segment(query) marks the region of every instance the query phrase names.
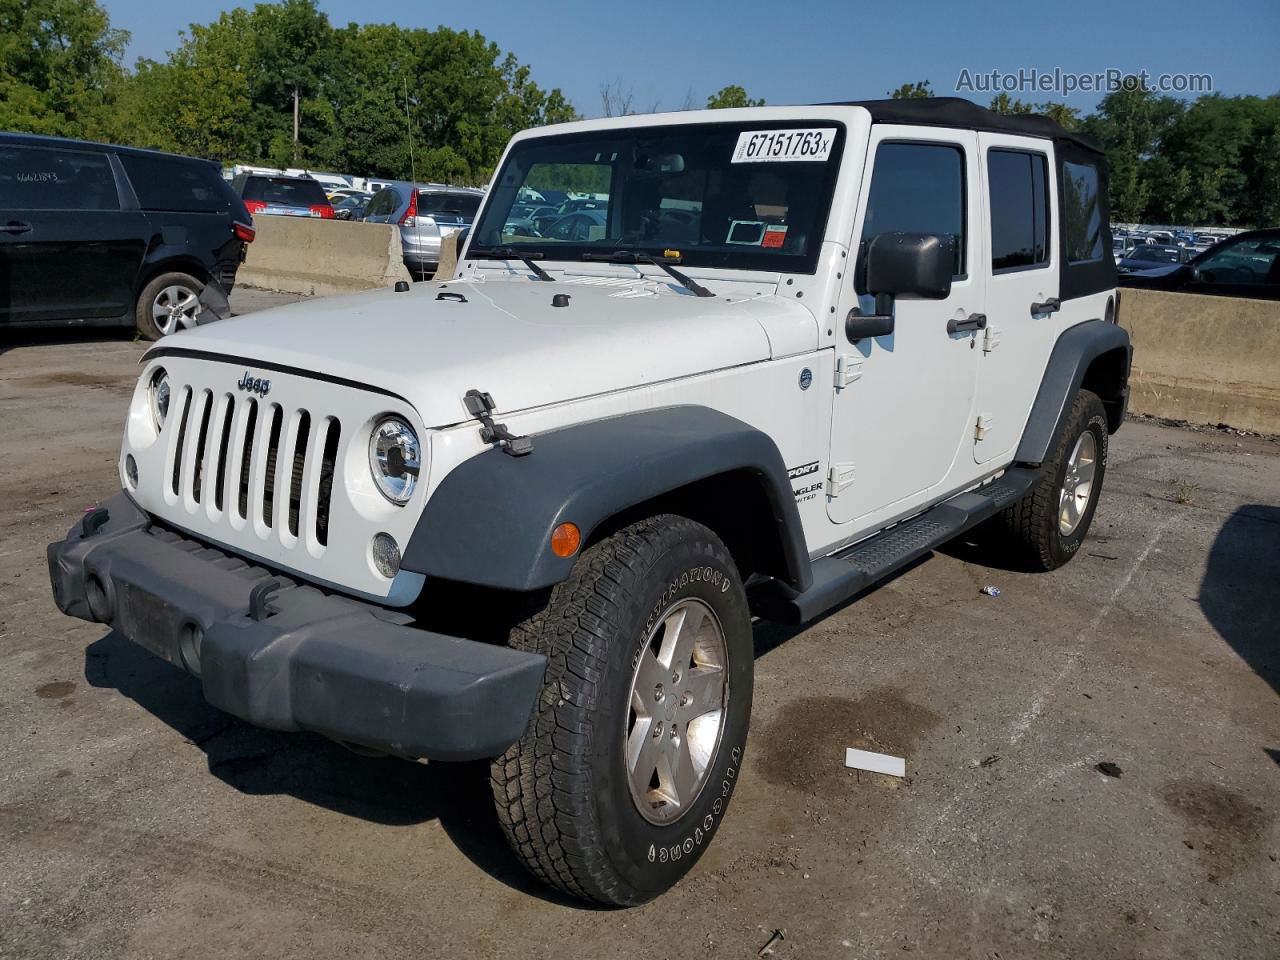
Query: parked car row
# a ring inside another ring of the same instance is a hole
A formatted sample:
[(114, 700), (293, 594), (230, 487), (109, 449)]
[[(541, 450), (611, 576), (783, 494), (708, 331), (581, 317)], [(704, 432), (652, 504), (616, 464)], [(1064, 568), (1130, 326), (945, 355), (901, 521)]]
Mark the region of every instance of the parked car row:
[(296, 216), (396, 224), (400, 229), (405, 265), (415, 279), (426, 280), (434, 276), (439, 260), (441, 239), (469, 227), (484, 195), (482, 190), (438, 184), (412, 184), (406, 181), (385, 182), (376, 192), (341, 187), (326, 194), (319, 182), (308, 175), (298, 176), (244, 172), (235, 177), (233, 184), (252, 214)]
[[(1269, 299), (1280, 299), (1280, 227), (1241, 233), (1219, 242), (1209, 249), (1185, 261), (1178, 259), (1159, 261), (1154, 258), (1138, 261), (1131, 258), (1123, 261), (1119, 269), (1121, 286), (1182, 292)], [(1186, 248), (1152, 246), (1137, 248), (1135, 254), (1153, 250), (1181, 250)]]

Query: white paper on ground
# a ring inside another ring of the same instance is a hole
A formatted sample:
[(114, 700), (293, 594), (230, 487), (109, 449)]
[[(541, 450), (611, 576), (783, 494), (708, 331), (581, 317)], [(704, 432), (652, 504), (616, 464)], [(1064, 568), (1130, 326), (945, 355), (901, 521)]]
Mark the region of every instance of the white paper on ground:
[(845, 767), (858, 769), (900, 777), (905, 777), (905, 759), (888, 755), (850, 748), (846, 748)]

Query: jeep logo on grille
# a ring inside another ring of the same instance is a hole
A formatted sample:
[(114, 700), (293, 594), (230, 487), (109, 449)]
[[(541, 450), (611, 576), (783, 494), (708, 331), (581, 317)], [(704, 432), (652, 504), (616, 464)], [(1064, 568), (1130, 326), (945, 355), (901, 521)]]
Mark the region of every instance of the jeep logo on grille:
[(271, 381), (266, 379), (254, 378), (249, 371), (246, 370), (243, 377), (237, 384), (237, 388), (246, 392), (255, 393), (261, 397), (265, 397), (269, 393), (271, 386)]

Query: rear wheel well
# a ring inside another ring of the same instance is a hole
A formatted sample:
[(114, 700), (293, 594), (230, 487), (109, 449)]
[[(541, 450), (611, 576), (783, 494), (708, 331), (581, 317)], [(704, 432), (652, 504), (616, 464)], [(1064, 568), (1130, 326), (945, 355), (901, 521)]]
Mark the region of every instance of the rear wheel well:
[(743, 581), (754, 573), (790, 580), (782, 538), (783, 530), (761, 480), (750, 470), (737, 470), (706, 478), (635, 504), (604, 520), (592, 531), (585, 546), (603, 539), (620, 529), (649, 516), (661, 514), (675, 514), (699, 522), (713, 531), (727, 546)]
[(211, 275), (202, 263), (196, 258), (179, 256), (160, 261), (144, 264), (139, 274), (134, 293), (136, 298), (148, 284), (156, 277), (164, 273), (173, 272), (181, 272), (186, 273), (194, 277), (202, 283), (208, 283)]
[(1081, 383), (1081, 389), (1095, 393), (1102, 401), (1107, 415), (1109, 432), (1115, 433), (1120, 427), (1124, 412), (1124, 400), (1128, 374), (1129, 355), (1125, 349), (1118, 348), (1100, 354), (1091, 361)]

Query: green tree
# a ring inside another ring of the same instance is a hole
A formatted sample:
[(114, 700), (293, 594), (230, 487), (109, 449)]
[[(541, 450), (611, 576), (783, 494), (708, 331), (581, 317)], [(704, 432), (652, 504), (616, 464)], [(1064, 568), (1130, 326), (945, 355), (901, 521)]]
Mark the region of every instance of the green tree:
[(1079, 129), (1081, 125), (1080, 114), (1080, 109), (1067, 106), (1063, 103), (1050, 101), (1035, 105), (1034, 112), (1047, 116), (1055, 121), (1066, 130), (1074, 131)]
[(1002, 92), (991, 100), (989, 107), (993, 112), (1006, 115), (1027, 115), (1033, 113), (1033, 108), (1031, 104), (1010, 97), (1008, 93)]
[(749, 97), (745, 88), (739, 85), (729, 85), (708, 97), (706, 105), (708, 109), (758, 107), (765, 105), (765, 99), (753, 99)]
[[(226, 11), (212, 24), (191, 26), (164, 64), (141, 60), (134, 74), (119, 85), (117, 127), (127, 141), (223, 160), (336, 169), (379, 176), (479, 183), (486, 181), (511, 134), (528, 127), (574, 119), (578, 116), (559, 90), (544, 91), (533, 80), (529, 68), (479, 34), (449, 30), (408, 30), (389, 24), (331, 26), (312, 0), (288, 0)], [(299, 142), (293, 143), (293, 91), (299, 98)]]
[(894, 90), (886, 92), (888, 97), (894, 99), (920, 99), (934, 97), (930, 81), (926, 80), (921, 82), (905, 83)]
[(1106, 154), (1110, 171), (1110, 196), (1112, 216), (1120, 222), (1138, 222), (1149, 218), (1148, 213), (1153, 197), (1151, 159), (1160, 152), (1165, 137), (1184, 108), (1183, 103), (1173, 98), (1159, 96), (1135, 82), (1125, 84), (1102, 99), (1096, 112), (1084, 121), (1082, 130), (1100, 143)]
[(129, 35), (124, 31), (111, 28), (107, 12), (93, 0), (0, 0), (0, 128), (65, 136), (100, 137), (108, 121), (107, 113), (112, 87), (123, 75), (121, 63)]

